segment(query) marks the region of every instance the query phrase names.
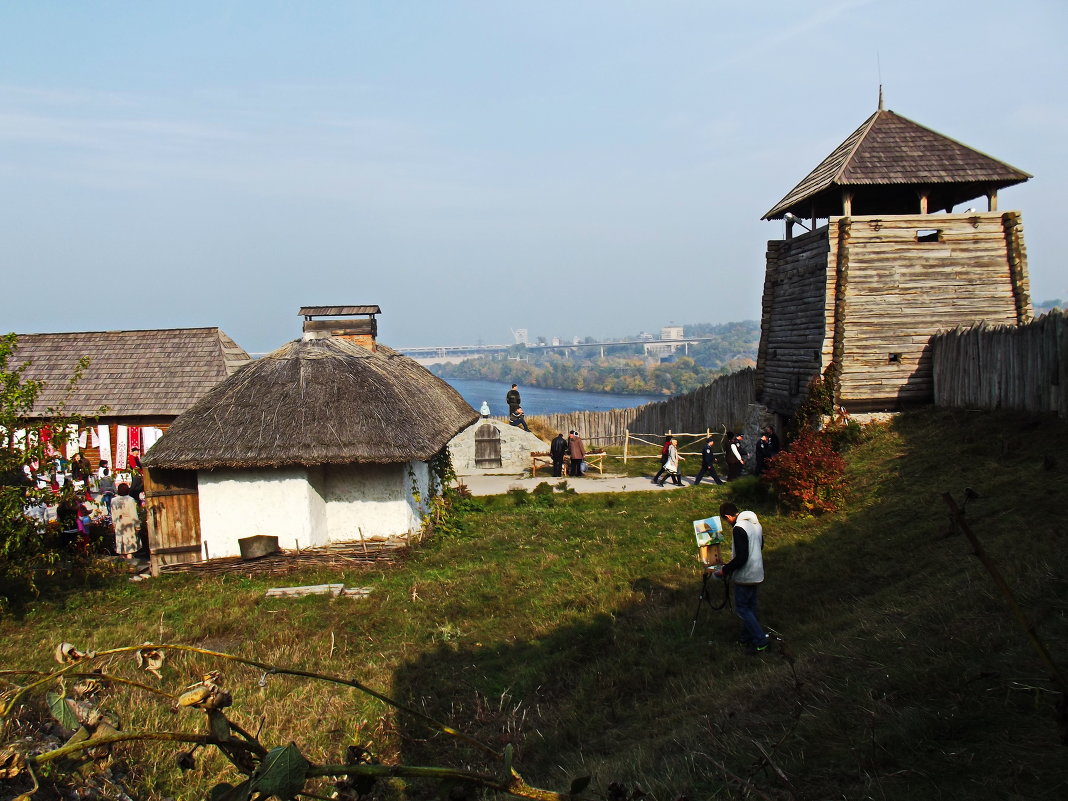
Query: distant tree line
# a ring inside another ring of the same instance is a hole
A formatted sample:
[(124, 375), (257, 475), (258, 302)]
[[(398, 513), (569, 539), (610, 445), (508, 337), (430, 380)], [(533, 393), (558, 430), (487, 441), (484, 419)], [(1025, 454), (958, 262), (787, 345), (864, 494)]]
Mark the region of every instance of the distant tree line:
[(625, 394), (673, 395), (688, 392), (707, 384), (717, 377), (754, 364), (759, 340), (759, 324), (753, 321), (717, 324), (684, 325), (684, 337), (710, 336), (715, 339), (689, 346), (689, 355), (679, 352), (662, 361), (657, 357), (644, 357), (640, 344), (614, 349), (602, 359), (600, 348), (577, 345), (569, 351), (545, 351), (531, 350), (522, 345), (512, 346), (506, 358), (485, 356), (453, 364), (431, 365), (430, 370), (444, 378), (476, 379), (560, 389)]

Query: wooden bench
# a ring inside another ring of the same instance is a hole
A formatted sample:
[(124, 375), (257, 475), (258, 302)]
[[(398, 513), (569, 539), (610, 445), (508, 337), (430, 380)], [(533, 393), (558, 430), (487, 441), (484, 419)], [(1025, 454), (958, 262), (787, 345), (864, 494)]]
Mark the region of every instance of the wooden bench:
[[(537, 477), (537, 472), (539, 468), (546, 468), (551, 471), (552, 465), (552, 461), (549, 452), (531, 452), (531, 477)], [(595, 470), (599, 473), (604, 474), (604, 460), (606, 456), (606, 451), (587, 453), (585, 459), (588, 465), (589, 470)], [(567, 467), (570, 463), (570, 456), (565, 456), (564, 461), (566, 478)]]

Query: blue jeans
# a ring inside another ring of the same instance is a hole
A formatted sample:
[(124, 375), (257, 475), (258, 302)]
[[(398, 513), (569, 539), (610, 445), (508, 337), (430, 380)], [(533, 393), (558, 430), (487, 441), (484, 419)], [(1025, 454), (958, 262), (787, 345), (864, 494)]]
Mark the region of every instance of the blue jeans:
[(743, 638), (746, 642), (758, 647), (762, 647), (768, 644), (768, 637), (761, 627), (757, 620), (757, 592), (759, 585), (735, 584), (734, 593), (734, 608), (735, 612), (742, 622), (744, 631)]

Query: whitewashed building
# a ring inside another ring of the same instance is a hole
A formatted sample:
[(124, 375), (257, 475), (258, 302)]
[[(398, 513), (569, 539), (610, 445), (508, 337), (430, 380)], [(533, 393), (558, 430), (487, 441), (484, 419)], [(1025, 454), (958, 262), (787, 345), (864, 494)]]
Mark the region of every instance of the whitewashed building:
[[(161, 503), (156, 519), (164, 526), (178, 522), (166, 508), (167, 486), (196, 486), (200, 557), (212, 558), (239, 554), (238, 539), (258, 535), (274, 535), (284, 548), (404, 534), (419, 530), (434, 483), (431, 466), (452, 437), (477, 419), (479, 414), (450, 386), (412, 360), (376, 342), (375, 307), (314, 307), (305, 309), (305, 336), (255, 361), (226, 380), (176, 420), (143, 460), (150, 469), (145, 488)], [(355, 313), (370, 315), (370, 319), (322, 322), (320, 316), (343, 316)], [(179, 536), (188, 541), (194, 527), (187, 510)], [(166, 537), (159, 532), (154, 539), (167, 549)]]

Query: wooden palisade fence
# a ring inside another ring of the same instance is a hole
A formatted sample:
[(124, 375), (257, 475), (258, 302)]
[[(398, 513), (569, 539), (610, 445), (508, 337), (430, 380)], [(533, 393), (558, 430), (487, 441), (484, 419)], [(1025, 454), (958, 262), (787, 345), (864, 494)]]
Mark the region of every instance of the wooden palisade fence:
[(1040, 413), (1055, 413), (1061, 417), (1068, 417), (1068, 312), (1054, 311), (1026, 325), (960, 328), (934, 336), (931, 341), (933, 361), (935, 404), (941, 406), (992, 409), (1001, 408)]
[(604, 445), (623, 444), (627, 432), (702, 431), (708, 429), (719, 430), (723, 427), (739, 430), (744, 426), (750, 404), (755, 403), (755, 371), (750, 368), (719, 378), (705, 386), (686, 394), (628, 409), (531, 416), (553, 430), (565, 433), (573, 429), (579, 431), (586, 441)]

